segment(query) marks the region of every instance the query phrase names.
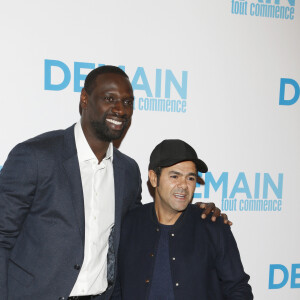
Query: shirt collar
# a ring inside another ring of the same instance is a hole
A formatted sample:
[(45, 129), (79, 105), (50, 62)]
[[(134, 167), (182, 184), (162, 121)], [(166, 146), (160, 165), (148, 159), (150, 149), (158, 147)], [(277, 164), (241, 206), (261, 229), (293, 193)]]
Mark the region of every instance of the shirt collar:
[[(79, 162), (80, 162), (86, 161), (94, 159), (98, 160), (94, 153), (90, 147), (86, 139), (82, 129), (81, 123), (82, 122), (78, 121), (75, 126), (74, 129), (75, 140), (77, 151), (78, 158)], [(112, 163), (113, 159), (113, 145), (114, 144), (110, 143), (106, 153), (106, 155), (104, 159), (106, 160), (110, 159)]]

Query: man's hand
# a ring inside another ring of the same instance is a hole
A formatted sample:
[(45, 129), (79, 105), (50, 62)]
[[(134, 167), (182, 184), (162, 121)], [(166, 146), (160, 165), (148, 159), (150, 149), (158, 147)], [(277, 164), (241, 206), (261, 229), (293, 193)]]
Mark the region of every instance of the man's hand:
[(215, 204), (211, 202), (210, 203), (198, 202), (197, 201), (196, 205), (204, 210), (201, 216), (203, 220), (204, 219), (211, 213), (213, 213), (211, 219), (213, 222), (217, 220), (215, 219), (220, 216), (221, 217), (224, 219), (224, 223), (229, 225), (230, 226), (233, 224), (230, 220), (229, 222), (227, 215), (223, 213), (221, 213), (221, 210), (215, 206)]

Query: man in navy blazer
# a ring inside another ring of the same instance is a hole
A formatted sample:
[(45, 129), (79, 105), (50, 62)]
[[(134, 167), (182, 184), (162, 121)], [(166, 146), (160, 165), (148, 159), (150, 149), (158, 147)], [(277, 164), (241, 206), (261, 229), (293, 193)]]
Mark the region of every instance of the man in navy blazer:
[(130, 211), (125, 218), (122, 228), (119, 251), (119, 257), (118, 278), (113, 295), (112, 300), (130, 300), (134, 299), (155, 300), (253, 300), (251, 288), (248, 283), (249, 277), (244, 271), (237, 246), (229, 226), (225, 224), (219, 219), (214, 223), (210, 220), (201, 218), (202, 211), (199, 207), (190, 204), (194, 193), (199, 172), (205, 173), (208, 169), (205, 163), (197, 157), (195, 150), (182, 140), (163, 140), (153, 151), (150, 157), (149, 172), (149, 181), (155, 190), (154, 197), (154, 203), (150, 203)]
[[(91, 285), (86, 279), (92, 266), (87, 267), (80, 283), (70, 299), (109, 299), (115, 271), (114, 259), (118, 249), (121, 220), (127, 211), (141, 204), (141, 180), (139, 168), (134, 160), (112, 147), (111, 141), (120, 138), (130, 121), (133, 110), (133, 90), (127, 75), (119, 67), (105, 66), (93, 70), (87, 77), (80, 98), (81, 121), (67, 129), (45, 133), (17, 145), (11, 152), (0, 174), (0, 300), (40, 300), (68, 299), (80, 274), (86, 255), (87, 213), (86, 209), (90, 206), (84, 192), (84, 180), (89, 183), (90, 175), (85, 176), (86, 170), (80, 165), (75, 136), (77, 127), (86, 150), (92, 149), (92, 155), (97, 162), (94, 167), (98, 168), (104, 160), (111, 163), (110, 177), (108, 185), (112, 186), (108, 193), (112, 191), (114, 203), (112, 218), (105, 234), (109, 234), (109, 238), (104, 239), (102, 256), (103, 276), (107, 275), (107, 286), (95, 294), (80, 294), (83, 287)], [(103, 237), (94, 231), (93, 224), (89, 234), (97, 241)], [(96, 194), (97, 190), (94, 194), (90, 195), (92, 203)], [(96, 281), (99, 277), (97, 273), (92, 279)], [(105, 158), (110, 148), (110, 158)], [(106, 175), (100, 180), (107, 180)], [(88, 214), (93, 214), (93, 207)], [(102, 212), (104, 218), (107, 211)], [(93, 242), (89, 247), (93, 250)], [(98, 198), (99, 202), (106, 199)]]

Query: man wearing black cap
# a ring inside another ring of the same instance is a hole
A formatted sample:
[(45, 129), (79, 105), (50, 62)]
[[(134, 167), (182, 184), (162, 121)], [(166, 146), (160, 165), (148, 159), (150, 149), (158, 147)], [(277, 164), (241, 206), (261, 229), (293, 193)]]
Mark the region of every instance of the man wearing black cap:
[(204, 173), (208, 171), (206, 164), (198, 158), (194, 149), (184, 141), (178, 140), (163, 140), (153, 151), (150, 157), (149, 172), (149, 179), (152, 186), (155, 190), (154, 203), (147, 204), (130, 212), (125, 219), (122, 230), (119, 254), (119, 267), (118, 282), (114, 292), (113, 299), (131, 300), (135, 299), (162, 300), (221, 299), (253, 299), (250, 285), (248, 284), (249, 276), (244, 272), (237, 246), (229, 226), (218, 220), (215, 224), (211, 220), (201, 219), (201, 209), (191, 204), (198, 176), (198, 171)]

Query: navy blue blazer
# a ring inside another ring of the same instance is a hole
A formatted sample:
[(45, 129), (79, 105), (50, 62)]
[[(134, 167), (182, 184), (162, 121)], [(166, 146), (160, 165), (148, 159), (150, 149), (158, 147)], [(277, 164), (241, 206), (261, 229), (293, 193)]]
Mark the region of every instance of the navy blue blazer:
[[(169, 248), (171, 272), (175, 300), (219, 300), (223, 299), (238, 300), (248, 300), (253, 299), (250, 285), (248, 284), (249, 276), (244, 272), (237, 246), (229, 226), (224, 224), (222, 218), (218, 218), (215, 223), (209, 218), (203, 220), (201, 216), (202, 210), (194, 205), (189, 205), (186, 210), (177, 221), (169, 235)], [(135, 299), (141, 300), (148, 299), (149, 292), (151, 285), (153, 270), (160, 233), (159, 226), (154, 209), (154, 204), (150, 203), (129, 212), (123, 222), (119, 251), (118, 279), (112, 299), (130, 300)]]
[[(0, 173), (0, 300), (7, 300), (41, 300), (67, 299), (76, 281), (84, 256), (85, 225), (83, 192), (74, 135), (74, 125), (67, 129), (50, 132), (43, 134), (18, 145), (12, 150)], [(113, 240), (114, 251), (117, 253), (119, 243), (121, 220), (128, 210), (141, 204), (141, 180), (139, 168), (134, 160), (114, 149), (113, 165), (115, 190), (115, 226)], [(111, 294), (109, 290), (107, 294), (107, 300)]]

